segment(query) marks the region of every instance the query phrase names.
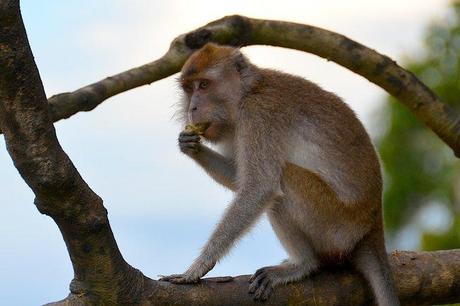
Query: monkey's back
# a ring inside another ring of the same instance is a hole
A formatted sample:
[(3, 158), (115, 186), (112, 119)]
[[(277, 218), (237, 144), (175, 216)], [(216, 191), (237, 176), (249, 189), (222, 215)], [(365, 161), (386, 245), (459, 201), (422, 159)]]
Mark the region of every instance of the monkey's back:
[[(328, 256), (345, 256), (351, 249), (373, 226), (381, 213), (381, 198), (382, 184), (379, 161), (375, 150), (365, 129), (352, 110), (336, 95), (322, 89), (317, 85), (302, 78), (271, 70), (261, 70), (261, 74), (247, 103), (259, 103), (257, 108), (261, 113), (260, 128), (271, 130), (276, 142), (283, 147), (285, 164), (281, 184), (285, 199), (283, 208), (310, 238), (316, 250), (324, 259)], [(281, 131), (283, 139), (275, 138)]]
[(258, 95), (265, 98), (260, 100), (256, 99), (266, 111), (266, 116), (273, 116), (263, 121), (269, 123), (274, 121), (278, 124), (266, 127), (286, 130), (284, 142), (287, 162), (308, 170), (322, 178), (336, 193), (339, 198), (346, 203), (367, 202), (371, 201), (379, 206), (381, 199), (382, 182), (379, 161), (373, 145), (364, 127), (355, 114), (338, 96), (321, 88), (317, 85), (303, 78), (272, 70), (261, 69), (259, 78), (253, 92), (254, 97)]

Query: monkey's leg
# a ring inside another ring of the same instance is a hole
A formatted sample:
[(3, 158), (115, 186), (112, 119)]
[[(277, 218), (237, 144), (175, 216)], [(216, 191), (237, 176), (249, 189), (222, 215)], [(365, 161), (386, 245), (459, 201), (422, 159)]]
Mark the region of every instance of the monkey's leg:
[(392, 277), (384, 244), (381, 225), (377, 224), (377, 229), (373, 229), (356, 247), (351, 256), (352, 262), (357, 270), (364, 275), (364, 276), (369, 282), (374, 294), (376, 304), (380, 306), (396, 306), (400, 305)]
[(285, 284), (303, 279), (318, 268), (318, 260), (305, 234), (294, 222), (282, 208), (286, 203), (275, 203), (273, 208), (268, 213), (269, 219), (273, 228), (279, 239), (289, 255), (289, 260), (285, 261), (279, 265), (265, 267), (258, 269), (250, 279), (250, 286), (249, 293), (254, 294), (254, 299), (259, 300), (266, 300), (273, 291), (274, 287), (281, 284)]

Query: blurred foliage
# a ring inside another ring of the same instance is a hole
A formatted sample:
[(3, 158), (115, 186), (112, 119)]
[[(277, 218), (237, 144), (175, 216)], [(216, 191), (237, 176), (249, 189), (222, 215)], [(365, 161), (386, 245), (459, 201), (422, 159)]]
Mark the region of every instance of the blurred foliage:
[[(420, 248), (428, 250), (460, 248), (460, 162), (453, 154), (450, 148), (418, 120), (401, 104), (392, 97), (388, 97), (383, 110), (380, 114), (383, 125), (383, 131), (377, 142), (383, 163), (385, 176), (384, 209), (386, 227), (390, 241), (397, 241), (402, 232), (410, 226), (420, 235)], [(427, 30), (423, 55), (418, 58), (407, 61), (402, 65), (414, 73), (438, 95), (442, 101), (450, 105), (460, 113), (460, 1), (452, 3), (446, 18), (433, 23)], [(404, 246), (404, 241), (400, 241), (397, 246)]]

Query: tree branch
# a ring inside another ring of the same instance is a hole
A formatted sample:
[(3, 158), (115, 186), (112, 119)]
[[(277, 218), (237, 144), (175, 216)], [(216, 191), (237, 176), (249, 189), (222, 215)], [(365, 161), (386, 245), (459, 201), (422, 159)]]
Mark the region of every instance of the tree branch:
[[(137, 300), (143, 289), (144, 276), (125, 262), (117, 246), (110, 227), (106, 211), (99, 196), (94, 193), (82, 178), (59, 144), (49, 113), (45, 93), (28, 43), (19, 8), (19, 0), (0, 0), (0, 126), (4, 132), (7, 149), (22, 177), (36, 195), (35, 203), (40, 212), (51, 216), (60, 229), (68, 249), (75, 272), (71, 287), (72, 293), (89, 292), (93, 295), (92, 301), (96, 303), (101, 295), (106, 302), (117, 301), (126, 306)], [(128, 290), (125, 285), (131, 281), (130, 295), (123, 295)]]
[(176, 38), (165, 55), (154, 62), (124, 72), (84, 87), (71, 93), (65, 93), (53, 96), (49, 100), (50, 111), (53, 121), (69, 117), (78, 112), (91, 110), (108, 98), (117, 94), (139, 86), (149, 84), (178, 72), (185, 61), (193, 51), (210, 41), (234, 46), (263, 45), (278, 46), (308, 52), (335, 62), (364, 77), (382, 88), (395, 97), (441, 138), (448, 145), (452, 148), (456, 156), (460, 158), (460, 116), (447, 105), (441, 102), (437, 96), (414, 75), (397, 65), (395, 61), (342, 35), (312, 26), (286, 22), (254, 19), (240, 16), (228, 16), (207, 25), (194, 31)]
[[(402, 305), (428, 305), (460, 302), (460, 250), (452, 250), (450, 251), (426, 252), (397, 252), (390, 255), (390, 261)], [(285, 305), (320, 306), (353, 306), (370, 305), (372, 301), (371, 291), (362, 277), (356, 273), (345, 268), (325, 271), (301, 282), (278, 287), (270, 298), (263, 304), (264, 306)], [(238, 276), (234, 278), (229, 277), (204, 279), (197, 285), (175, 285), (165, 282), (152, 281), (152, 291), (146, 292), (142, 301), (143, 305), (261, 305), (260, 301), (255, 303), (247, 292), (249, 276)], [(72, 295), (62, 301), (50, 304), (46, 306), (77, 305), (80, 300), (77, 296)]]
[[(8, 151), (21, 175), (36, 195), (35, 204), (40, 211), (52, 217), (59, 227), (68, 248), (75, 274), (70, 287), (71, 294), (64, 300), (50, 305), (226, 305), (257, 305), (247, 293), (247, 276), (206, 280), (197, 285), (177, 285), (151, 280), (125, 262), (119, 251), (112, 233), (102, 201), (85, 182), (59, 144), (52, 122), (42, 84), (26, 36), (17, 0), (0, 0), (0, 126), (3, 130)], [(406, 305), (425, 305), (435, 303), (460, 302), (460, 250), (429, 253), (399, 252), (392, 255), (390, 259), (401, 299)], [(369, 289), (360, 276), (345, 269), (325, 271), (302, 282), (280, 287), (265, 305), (367, 305), (372, 301)], [(210, 35), (200, 30), (183, 37), (188, 46), (201, 45)], [(226, 37), (212, 34), (213, 38), (218, 40)], [(229, 20), (242, 20), (239, 16)], [(211, 27), (220, 25), (219, 21)], [(176, 62), (179, 66), (183, 59)], [(230, 29), (240, 28), (234, 25)]]

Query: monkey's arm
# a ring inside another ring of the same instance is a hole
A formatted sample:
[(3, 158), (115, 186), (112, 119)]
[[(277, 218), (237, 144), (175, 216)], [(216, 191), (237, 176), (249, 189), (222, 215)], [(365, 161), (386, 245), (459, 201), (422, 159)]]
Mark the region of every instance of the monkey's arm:
[(220, 154), (207, 147), (203, 145), (201, 147), (201, 151), (193, 157), (196, 162), (217, 182), (233, 191), (236, 191), (236, 168), (234, 165), (232, 160), (226, 158)]
[(243, 189), (235, 198), (230, 205), (200, 254), (184, 274), (174, 274), (170, 276), (163, 277), (159, 280), (169, 281), (175, 283), (191, 283), (196, 282), (209, 271), (213, 268), (218, 261), (225, 255), (237, 240), (240, 237), (251, 227), (269, 204), (275, 199), (276, 193), (272, 191), (256, 188), (258, 189), (248, 190)]
[(214, 180), (233, 191), (236, 191), (236, 168), (234, 165), (233, 161), (225, 157), (200, 143), (200, 137), (193, 133), (182, 132), (179, 137), (179, 145), (182, 151), (197, 162)]
[[(203, 249), (199, 256), (185, 273), (163, 277), (162, 280), (170, 281), (174, 283), (187, 283), (196, 282), (210, 270), (229, 250), (233, 245), (255, 222), (264, 211), (277, 197), (281, 196), (280, 181), (282, 171), (281, 150), (280, 141), (274, 141), (266, 128), (254, 133), (252, 127), (246, 127), (243, 134), (238, 136), (237, 162), (238, 166), (238, 190), (235, 197)], [(245, 120), (245, 123), (255, 122), (255, 120)]]

